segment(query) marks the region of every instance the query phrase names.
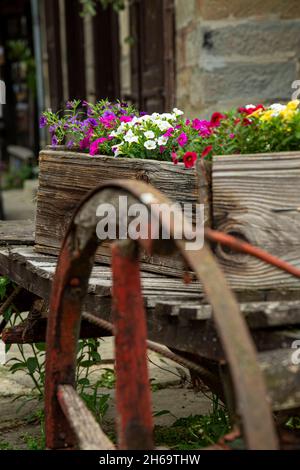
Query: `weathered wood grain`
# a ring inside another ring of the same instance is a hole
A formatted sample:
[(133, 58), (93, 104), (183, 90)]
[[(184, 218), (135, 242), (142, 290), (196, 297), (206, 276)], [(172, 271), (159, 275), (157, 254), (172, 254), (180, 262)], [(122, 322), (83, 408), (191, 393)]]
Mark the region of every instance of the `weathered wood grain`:
[[(113, 179), (136, 179), (148, 182), (168, 196), (174, 201), (182, 203), (191, 203), (199, 202), (200, 195), (198, 190), (199, 178), (194, 170), (186, 170), (182, 164), (176, 165), (170, 162), (162, 162), (151, 160), (133, 159), (98, 156), (92, 157), (86, 154), (75, 153), (63, 151), (44, 150), (40, 154), (40, 170), (37, 206), (35, 239), (37, 251), (45, 253), (58, 254), (64, 234), (75, 209), (87, 192), (100, 184)], [(181, 276), (183, 268), (183, 264), (180, 257), (169, 258), (156, 256), (150, 257), (143, 254), (143, 267), (158, 272)], [(110, 263), (110, 248), (105, 244), (99, 248), (96, 261)]]
[(96, 421), (92, 414), (78, 395), (72, 386), (68, 385), (60, 385), (58, 389), (58, 399), (64, 413), (78, 441), (78, 445), (81, 450), (114, 450), (115, 446), (104, 433)]
[(29, 220), (23, 220), (21, 221), (0, 221), (0, 246), (7, 245), (7, 244), (22, 245), (26, 244), (29, 245), (34, 245), (34, 223)]
[[(216, 156), (213, 160), (212, 185), (213, 203), (213, 223), (215, 228), (244, 239), (295, 265), (300, 268), (300, 211), (275, 212), (279, 209), (291, 208), (296, 210), (300, 205), (300, 153), (292, 153), (268, 154), (233, 156)], [(221, 247), (217, 247), (217, 254), (231, 286), (235, 289), (246, 289), (253, 290), (276, 289), (280, 290), (291, 289), (300, 290), (300, 280), (248, 256), (230, 252)]]

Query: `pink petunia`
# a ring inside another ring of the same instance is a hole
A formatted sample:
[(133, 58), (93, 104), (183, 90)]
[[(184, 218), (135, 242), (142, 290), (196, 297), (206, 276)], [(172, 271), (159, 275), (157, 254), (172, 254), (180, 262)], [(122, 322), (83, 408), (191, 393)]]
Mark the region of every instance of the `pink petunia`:
[(182, 147), (186, 145), (188, 141), (188, 137), (187, 137), (186, 133), (182, 132), (179, 136), (177, 140), (178, 144)]
[(168, 138), (171, 137), (174, 131), (174, 130), (171, 126), (163, 135), (163, 136)]
[(102, 137), (100, 138), (95, 140), (90, 146), (90, 154), (94, 156), (95, 155), (97, 154), (99, 149), (99, 145), (100, 145), (106, 141), (108, 140), (104, 137)]
[(88, 136), (86, 137), (79, 142), (80, 150), (84, 150), (88, 148), (89, 148), (90, 142), (90, 137)]
[(172, 152), (171, 156), (172, 158), (172, 160), (174, 164), (178, 164), (179, 160), (178, 160), (176, 152)]
[(133, 116), (123, 115), (120, 117), (120, 121), (125, 123), (130, 122), (131, 122), (133, 118), (131, 117)]

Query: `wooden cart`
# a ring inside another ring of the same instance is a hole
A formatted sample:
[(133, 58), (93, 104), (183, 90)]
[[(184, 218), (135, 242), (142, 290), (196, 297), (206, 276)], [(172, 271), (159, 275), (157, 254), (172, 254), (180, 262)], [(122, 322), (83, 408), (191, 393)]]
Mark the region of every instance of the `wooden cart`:
[[(113, 445), (104, 434), (77, 395), (74, 386), (76, 346), (79, 336), (101, 336), (115, 333), (116, 349), (116, 398), (119, 417), (118, 449), (152, 449), (152, 418), (147, 370), (146, 349), (158, 347), (150, 341), (163, 344), (170, 348), (169, 356), (183, 364), (196, 373), (207, 386), (227, 402), (236, 426), (241, 430), (245, 445), (248, 449), (300, 448), (299, 436), (280, 427), (290, 415), (295, 416), (300, 410), (300, 366), (294, 359), (293, 342), (299, 337), (300, 313), (300, 301), (295, 292), (293, 300), (286, 300), (278, 294), (273, 300), (242, 302), (238, 303), (215, 259), (209, 245), (209, 233), (207, 233), (205, 248), (196, 252), (186, 251), (183, 242), (175, 241), (165, 247), (165, 240), (159, 243), (124, 241), (112, 243), (112, 270), (106, 266), (92, 264), (99, 240), (95, 236), (95, 204), (105, 201), (113, 202), (117, 194), (126, 194), (134, 201), (143, 201), (142, 193), (152, 194), (155, 201), (169, 202), (159, 192), (142, 182), (129, 182), (124, 180), (108, 183), (98, 188), (81, 203), (75, 214), (67, 233), (59, 257), (35, 253), (33, 245), (33, 226), (25, 223), (0, 223), (0, 273), (7, 276), (19, 286), (49, 304), (50, 314), (36, 316), (24, 325), (3, 331), (2, 338), (7, 342), (32, 342), (45, 340), (47, 323), (46, 409), (47, 447), (52, 448), (113, 449)], [(141, 246), (150, 254), (169, 251), (170, 255), (179, 251), (196, 277), (189, 280), (184, 272), (181, 279), (139, 270), (139, 250)], [(231, 442), (215, 446), (230, 448)]]

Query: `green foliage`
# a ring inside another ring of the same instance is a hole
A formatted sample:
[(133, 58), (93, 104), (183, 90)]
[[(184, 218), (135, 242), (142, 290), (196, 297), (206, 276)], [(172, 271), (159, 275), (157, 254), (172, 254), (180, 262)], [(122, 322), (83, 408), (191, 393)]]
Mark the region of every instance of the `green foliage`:
[(4, 176), (3, 189), (7, 190), (12, 189), (16, 189), (23, 188), (24, 182), (29, 179), (33, 179), (36, 175), (36, 168), (30, 165), (25, 164), (21, 166), (18, 170), (15, 170), (11, 171)]
[(154, 432), (156, 446), (165, 446), (179, 450), (189, 450), (202, 448), (217, 442), (220, 438), (230, 431), (230, 423), (227, 411), (221, 406), (220, 406), (216, 397), (214, 397), (213, 404), (213, 409), (211, 413), (207, 415), (200, 415), (190, 416), (186, 418), (181, 418), (175, 421), (171, 427), (160, 426), (156, 426)]
[(12, 61), (21, 63), (26, 69), (26, 76), (28, 87), (35, 95), (36, 89), (36, 77), (35, 60), (33, 56), (32, 52), (26, 40), (20, 39), (16, 40), (12, 40), (8, 41), (8, 52), (10, 60)]
[(96, 14), (97, 3), (102, 5), (101, 6), (105, 9), (111, 6), (117, 12), (120, 10), (124, 9), (125, 7), (126, 0), (80, 0), (80, 2), (82, 6), (82, 10), (81, 15), (84, 16), (95, 16)]
[(1, 301), (5, 298), (7, 291), (7, 289), (10, 284), (10, 280), (6, 277), (0, 277), (0, 301)]

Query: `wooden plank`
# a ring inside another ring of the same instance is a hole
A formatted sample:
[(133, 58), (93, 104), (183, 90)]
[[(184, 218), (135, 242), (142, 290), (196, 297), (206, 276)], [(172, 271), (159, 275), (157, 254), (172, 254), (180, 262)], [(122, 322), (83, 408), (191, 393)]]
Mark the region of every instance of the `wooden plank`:
[[(40, 154), (40, 167), (39, 188), (37, 202), (36, 231), (36, 250), (53, 254), (58, 254), (63, 237), (75, 209), (87, 192), (100, 184), (116, 178), (144, 180), (148, 182), (168, 196), (174, 201), (189, 203), (194, 203), (198, 201), (198, 183), (195, 170), (186, 170), (182, 164), (176, 165), (170, 162), (162, 162), (151, 160), (120, 158), (98, 156), (92, 157), (86, 154), (63, 151), (44, 150)], [(184, 267), (180, 257), (143, 257), (143, 267), (156, 270), (154, 271), (180, 276)], [(110, 263), (110, 247), (104, 245), (98, 249), (97, 261)]]
[[(244, 315), (246, 322), (251, 329), (272, 328), (283, 326), (300, 325), (300, 300), (296, 301), (286, 301), (256, 302), (241, 303), (240, 308), (241, 314)], [(173, 301), (169, 300), (156, 302), (155, 309), (156, 314), (165, 316), (176, 317), (191, 321), (207, 321), (213, 318), (211, 305), (205, 304), (202, 305), (195, 301), (191, 302)]]
[(7, 245), (34, 245), (34, 223), (29, 220), (23, 220), (21, 221), (0, 221), (0, 246)]
[(68, 385), (59, 385), (57, 397), (64, 413), (73, 431), (77, 438), (79, 447), (82, 450), (114, 450), (115, 447), (99, 426), (92, 414), (78, 395), (72, 386)]
[[(217, 229), (237, 236), (248, 241), (293, 264), (300, 268), (300, 212), (295, 211), (275, 212), (279, 209), (296, 208), (300, 207), (300, 153), (292, 153), (233, 156), (218, 156), (213, 158), (212, 186), (213, 196), (213, 217), (214, 225)], [(300, 285), (299, 280), (279, 270), (248, 256), (234, 253), (217, 246), (216, 252), (229, 281), (231, 286), (235, 289), (245, 289), (254, 290), (275, 289), (279, 290), (290, 289), (299, 290)]]

